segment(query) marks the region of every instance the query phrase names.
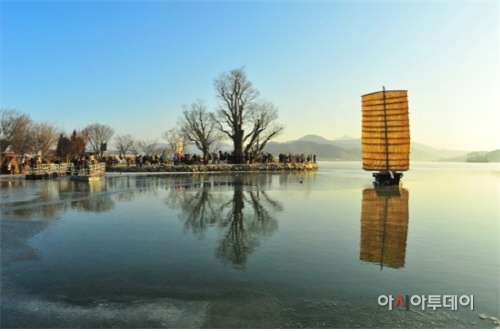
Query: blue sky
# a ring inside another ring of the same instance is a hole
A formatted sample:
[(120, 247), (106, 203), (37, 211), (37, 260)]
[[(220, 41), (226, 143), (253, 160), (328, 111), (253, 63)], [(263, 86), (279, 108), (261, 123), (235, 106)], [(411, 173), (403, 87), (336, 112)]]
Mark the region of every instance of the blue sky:
[(280, 110), (280, 121), (287, 127), (278, 141), (293, 140), (307, 134), (316, 134), (332, 139), (345, 135), (361, 137), (361, 95), (386, 88), (408, 90), (412, 140), (446, 149), (496, 149), (500, 147), (499, 5), (498, 1), (480, 2), (445, 2), (267, 1), (186, 1), (0, 1), (0, 7), (0, 106), (28, 113), (37, 121), (50, 121), (68, 132), (94, 122), (111, 125), (117, 134), (131, 134), (139, 139), (160, 138), (163, 132), (175, 126), (183, 105), (202, 98), (211, 111), (217, 106), (213, 81), (222, 73), (245, 65), (248, 77), (264, 97), (274, 102)]

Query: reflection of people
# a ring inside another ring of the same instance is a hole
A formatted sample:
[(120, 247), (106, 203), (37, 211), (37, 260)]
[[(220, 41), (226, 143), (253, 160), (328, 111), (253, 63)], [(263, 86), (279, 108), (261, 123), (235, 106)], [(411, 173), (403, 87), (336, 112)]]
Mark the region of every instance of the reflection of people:
[(5, 174), (11, 174), (11, 163), (10, 159), (5, 159), (3, 163), (1, 169), (2, 167), (2, 173)]
[(364, 189), (363, 196), (361, 216), (361, 232), (360, 259), (367, 262), (378, 263), (381, 267), (385, 266), (393, 268), (399, 268), (404, 267), (409, 216), (408, 199), (409, 195), (407, 189), (399, 188), (384, 187), (376, 189)]
[(24, 158), (20, 158), (19, 165), (19, 173), (22, 174), (23, 174), (24, 168)]

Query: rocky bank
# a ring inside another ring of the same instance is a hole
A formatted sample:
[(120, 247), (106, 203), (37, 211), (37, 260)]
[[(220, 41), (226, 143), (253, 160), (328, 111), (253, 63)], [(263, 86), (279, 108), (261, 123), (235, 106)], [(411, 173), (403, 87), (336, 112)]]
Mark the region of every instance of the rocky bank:
[(315, 171), (319, 169), (317, 163), (309, 162), (305, 163), (279, 163), (257, 164), (220, 164), (198, 165), (172, 165), (150, 166), (137, 167), (135, 166), (120, 166), (108, 167), (106, 171), (109, 172), (151, 172), (192, 173), (221, 172), (229, 173), (238, 172), (273, 172), (296, 171)]

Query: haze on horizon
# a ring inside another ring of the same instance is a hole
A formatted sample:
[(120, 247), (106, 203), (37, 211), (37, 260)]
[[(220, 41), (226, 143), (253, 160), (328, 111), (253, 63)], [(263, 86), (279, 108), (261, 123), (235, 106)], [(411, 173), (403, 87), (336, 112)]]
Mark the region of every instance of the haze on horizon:
[(0, 107), (13, 109), (30, 114), (35, 121), (50, 121), (67, 132), (97, 122), (112, 126), (117, 134), (131, 134), (139, 139), (160, 138), (163, 132), (175, 126), (183, 105), (202, 98), (212, 111), (217, 104), (213, 82), (221, 73), (244, 66), (249, 78), (262, 95), (278, 106), (285, 131), (276, 141), (290, 141), (312, 133), (332, 140), (345, 135), (359, 138), (361, 134), (361, 95), (387, 88), (408, 90), (412, 140), (438, 148), (461, 150), (491, 150), (500, 148), (499, 1), (457, 2), (350, 2), (224, 1), (214, 2), (130, 1), (122, 2), (100, 1), (0, 1)]

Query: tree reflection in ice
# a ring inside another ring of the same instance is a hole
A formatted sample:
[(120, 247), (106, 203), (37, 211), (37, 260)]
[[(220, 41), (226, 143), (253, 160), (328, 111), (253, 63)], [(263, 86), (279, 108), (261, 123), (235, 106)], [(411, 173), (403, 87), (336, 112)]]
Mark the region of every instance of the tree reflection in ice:
[(281, 183), (281, 176), (263, 173), (261, 174), (219, 175), (200, 174), (187, 176), (111, 176), (96, 183), (90, 183), (67, 181), (48, 181), (36, 187), (40, 188), (32, 198), (15, 200), (0, 205), (5, 216), (11, 216), (37, 218), (41, 217), (47, 220), (57, 219), (59, 213), (69, 211), (101, 213), (115, 209), (117, 202), (130, 202), (142, 195), (158, 197), (166, 191), (165, 203), (171, 208), (179, 212), (179, 218), (183, 223), (185, 229), (202, 239), (210, 226), (220, 230), (215, 257), (237, 268), (244, 268), (249, 256), (259, 244), (261, 239), (272, 235), (279, 225), (275, 215), (283, 210), (283, 204), (271, 198), (266, 191), (272, 183), (273, 178)]
[[(221, 232), (216, 253), (216, 257), (236, 268), (244, 268), (249, 256), (259, 244), (259, 238), (272, 235), (279, 225), (275, 214), (284, 210), (281, 202), (271, 199), (264, 190), (267, 183), (271, 181), (271, 176), (264, 175), (243, 175), (227, 177), (206, 178), (182, 190), (171, 190), (166, 202), (169, 206), (180, 210), (179, 218), (184, 224), (186, 230), (190, 230), (201, 239), (208, 226), (217, 226)], [(232, 189), (228, 194), (228, 188)]]

